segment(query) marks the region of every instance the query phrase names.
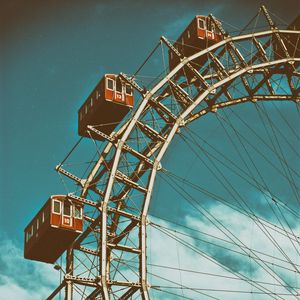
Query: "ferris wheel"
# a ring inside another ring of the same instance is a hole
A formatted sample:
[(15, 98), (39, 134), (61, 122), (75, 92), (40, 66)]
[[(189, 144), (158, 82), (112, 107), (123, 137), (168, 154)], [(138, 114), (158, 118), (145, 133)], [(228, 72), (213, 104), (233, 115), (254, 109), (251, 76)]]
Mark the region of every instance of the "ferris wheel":
[[(82, 137), (56, 169), (67, 186), (67, 195), (53, 195), (25, 230), (25, 256), (31, 259), (54, 263), (61, 274), (61, 282), (48, 299), (147, 299), (300, 299), (300, 233), (298, 224), (300, 216), (299, 158), (300, 46), (300, 21), (299, 17), (285, 29), (279, 29), (267, 9), (263, 5), (245, 29), (232, 36), (224, 30), (222, 21), (212, 16), (197, 16), (175, 42), (163, 37), (135, 75), (118, 74), (106, 74), (78, 112), (79, 133)], [(138, 74), (154, 56), (154, 63), (162, 68), (162, 73), (152, 78)], [(53, 227), (35, 249), (34, 243), (42, 234), (37, 231), (44, 225)], [(171, 155), (174, 144), (183, 151), (178, 155)], [(159, 208), (150, 209), (151, 200), (165, 212), (161, 217)], [(264, 199), (256, 202), (249, 195), (250, 191)], [(176, 164), (189, 165), (188, 170), (180, 171)], [(189, 257), (185, 266), (182, 252)], [(65, 262), (58, 259), (66, 251)], [(162, 192), (157, 196), (157, 181)], [(83, 162), (82, 155), (91, 156)], [(261, 129), (256, 127), (259, 119)], [(248, 235), (252, 231), (251, 243)], [(245, 107), (245, 111), (235, 109)]]

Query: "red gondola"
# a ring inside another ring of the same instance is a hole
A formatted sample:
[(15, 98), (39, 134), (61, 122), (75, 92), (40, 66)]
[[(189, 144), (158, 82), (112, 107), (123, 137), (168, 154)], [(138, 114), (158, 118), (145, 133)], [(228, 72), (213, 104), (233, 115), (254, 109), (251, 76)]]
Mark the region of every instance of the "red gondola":
[(63, 195), (55, 195), (50, 197), (41, 210), (37, 214), (24, 230), (25, 238), (24, 257), (28, 259), (51, 263), (54, 263), (62, 254), (67, 248), (83, 230), (83, 209), (82, 204), (72, 202)]
[[(209, 16), (196, 16), (189, 25), (180, 36), (177, 40), (174, 45), (175, 48), (186, 57), (190, 56), (208, 47), (221, 41), (223, 37), (217, 26), (216, 26)], [(177, 55), (170, 50), (169, 53), (169, 64), (170, 70), (174, 69), (180, 61)], [(195, 62), (200, 65), (206, 60), (202, 58)], [(221, 23), (217, 19), (217, 22)]]
[[(120, 79), (119, 75), (110, 74), (106, 74), (101, 80), (82, 106), (78, 112), (78, 132), (80, 136), (91, 137), (86, 131), (88, 125), (94, 125), (96, 129), (108, 135), (113, 131), (116, 126), (120, 123), (125, 116), (133, 107), (134, 101), (133, 90), (131, 86)], [(100, 140), (102, 140), (101, 137), (92, 134), (93, 138)]]

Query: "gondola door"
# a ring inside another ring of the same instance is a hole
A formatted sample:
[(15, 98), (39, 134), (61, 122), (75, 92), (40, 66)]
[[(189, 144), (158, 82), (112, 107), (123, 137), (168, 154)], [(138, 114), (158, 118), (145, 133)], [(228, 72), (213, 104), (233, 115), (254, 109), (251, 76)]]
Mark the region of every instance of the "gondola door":
[(72, 204), (68, 201), (65, 200), (63, 204), (63, 208), (62, 223), (62, 227), (71, 228), (72, 228), (73, 224), (72, 219)]
[(125, 99), (124, 95), (123, 86), (121, 80), (118, 78), (116, 78), (115, 95), (115, 101), (121, 103), (125, 103)]
[(207, 26), (207, 33), (206, 33), (208, 41), (209, 40), (214, 40), (215, 38), (215, 26), (213, 22), (210, 20), (212, 19), (206, 18)]

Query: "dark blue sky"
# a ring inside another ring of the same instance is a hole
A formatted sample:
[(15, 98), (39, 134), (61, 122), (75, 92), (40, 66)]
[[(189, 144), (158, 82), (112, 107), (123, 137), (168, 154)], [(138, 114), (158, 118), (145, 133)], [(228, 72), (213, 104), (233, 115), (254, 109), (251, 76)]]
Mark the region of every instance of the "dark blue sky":
[[(221, 19), (241, 28), (257, 11), (260, 1), (99, 1), (20, 1), (1, 1), (2, 38), (1, 47), (1, 205), (1, 226), (3, 231), (21, 242), (23, 227), (30, 219), (50, 194), (64, 192), (58, 176), (53, 170), (55, 165), (60, 162), (78, 138), (76, 128), (77, 110), (102, 75), (107, 72), (116, 73), (122, 72), (133, 73), (155, 45), (162, 34), (174, 40), (196, 14), (205, 14), (212, 13)], [(295, 16), (295, 7), (299, 6), (299, 0), (265, 1), (270, 10), (287, 21), (292, 20)]]
[[(28, 298), (22, 295), (17, 299), (33, 299), (27, 283), (31, 281), (34, 263), (23, 260), (21, 251), (23, 242), (23, 229), (51, 194), (66, 193), (54, 168), (65, 156), (78, 139), (77, 130), (77, 113), (78, 109), (104, 73), (134, 73), (156, 44), (162, 34), (174, 40), (195, 15), (212, 13), (221, 20), (225, 20), (228, 30), (234, 29), (227, 24), (242, 28), (254, 16), (262, 2), (255, 0), (184, 0), (138, 1), (128, 0), (116, 1), (76, 0), (52, 1), (23, 0), (0, 0), (1, 40), (0, 79), (1, 121), (0, 142), (0, 217), (1, 239), (0, 248), (6, 256), (0, 256), (0, 268), (6, 276), (13, 278), (17, 272), (10, 271), (11, 264), (16, 265), (21, 262), (25, 281), (18, 284), (28, 290)], [(180, 154), (188, 149), (176, 138), (174, 143), (177, 152), (169, 152), (165, 158), (165, 167), (184, 168), (180, 176), (197, 180), (197, 172), (194, 168), (195, 157), (189, 160), (181, 160)], [(287, 22), (292, 21), (300, 10), (299, 0), (268, 0), (263, 3), (275, 14)], [(154, 193), (153, 214), (165, 213), (179, 215), (180, 208), (178, 203), (174, 204), (172, 196), (168, 199), (170, 206), (165, 205), (160, 211), (154, 206), (160, 198), (155, 198), (157, 191), (171, 196), (171, 187), (163, 187), (162, 180)], [(204, 138), (209, 137), (212, 144), (219, 144), (218, 135), (214, 133), (218, 124), (211, 127), (213, 117), (209, 116), (199, 129)], [(50, 274), (48, 268), (44, 273), (42, 264), (36, 264), (38, 272), (34, 278), (47, 280), (52, 284), (56, 278)], [(210, 173), (201, 183), (207, 184), (215, 179)], [(244, 111), (250, 120), (256, 116)], [(291, 123), (297, 119), (292, 113), (290, 117)], [(46, 273), (53, 281), (44, 279)], [(7, 290), (11, 290), (11, 286), (7, 284)], [(0, 275), (0, 288), (3, 283)], [(289, 114), (288, 107), (284, 113)]]

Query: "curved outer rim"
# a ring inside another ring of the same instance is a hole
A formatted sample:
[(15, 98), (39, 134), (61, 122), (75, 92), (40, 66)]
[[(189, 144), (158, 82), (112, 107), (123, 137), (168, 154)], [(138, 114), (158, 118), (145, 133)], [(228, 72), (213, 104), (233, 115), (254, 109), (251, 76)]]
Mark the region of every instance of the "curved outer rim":
[[(168, 147), (176, 133), (177, 129), (181, 126), (185, 119), (202, 101), (210, 92), (224, 84), (252, 70), (269, 67), (287, 62), (291, 62), (300, 61), (300, 59), (285, 58), (285, 59), (276, 60), (271, 62), (263, 63), (241, 69), (222, 80), (212, 85), (203, 93), (198, 97), (195, 100), (178, 118), (174, 124), (168, 136), (155, 159), (153, 167), (150, 176), (146, 197), (144, 201), (141, 217), (142, 223), (141, 225), (142, 235), (146, 235), (146, 218), (147, 216), (155, 180), (158, 167)], [(110, 177), (104, 199), (104, 203), (108, 204), (114, 180), (114, 176), (117, 169), (123, 145), (127, 139), (152, 95), (158, 90), (180, 69), (189, 61), (207, 52), (205, 51), (201, 51), (180, 64), (173, 70), (162, 80), (147, 94), (128, 126), (121, 139), (119, 140)], [(106, 218), (102, 217), (103, 222), (102, 225), (102, 236), (103, 234), (102, 239), (102, 248), (106, 248), (106, 234), (103, 229), (106, 224)], [(146, 283), (142, 282), (143, 299), (149, 299)], [(142, 244), (142, 261), (146, 262), (146, 246)], [(146, 269), (144, 266), (140, 275), (142, 280), (146, 280)], [(106, 266), (106, 253), (102, 258), (102, 266)], [(107, 214), (103, 209), (102, 213)], [(241, 40), (241, 37), (235, 40)], [(223, 45), (226, 42), (222, 42)]]
[[(113, 159), (113, 163), (109, 177), (102, 205), (101, 232), (101, 291), (104, 300), (110, 299), (107, 284), (108, 280), (107, 275), (107, 253), (106, 249), (107, 241), (107, 219), (108, 211), (107, 209), (118, 166), (124, 143), (125, 143), (152, 96), (162, 87), (181, 69), (189, 62), (232, 41), (241, 41), (257, 37), (269, 36), (275, 33), (279, 33), (300, 34), (300, 31), (282, 30), (275, 29), (241, 36), (227, 38), (222, 41), (183, 60), (157, 84), (146, 94), (131, 120), (122, 127), (124, 131), (117, 143), (117, 148)], [(300, 62), (300, 58), (286, 58), (267, 62), (245, 67), (237, 70), (229, 76), (208, 87), (201, 95), (196, 98), (194, 102), (184, 110), (173, 125), (165, 141), (160, 144), (160, 149), (155, 159), (149, 178), (147, 192), (140, 217), (141, 221), (140, 225), (141, 229), (141, 264), (142, 264), (140, 277), (141, 279), (141, 291), (143, 300), (149, 300), (146, 265), (146, 221), (157, 171), (161, 161), (167, 149), (175, 135), (179, 127), (184, 125), (185, 119), (203, 100), (211, 92), (222, 85), (250, 71), (263, 68), (264, 69), (277, 65), (285, 63), (289, 63)], [(103, 153), (108, 153), (112, 147), (112, 143), (108, 143), (105, 147)], [(92, 174), (90, 173), (86, 182), (85, 187), (89, 184), (93, 178)], [(103, 159), (102, 153), (97, 164), (100, 166)], [(251, 100), (246, 100), (237, 103), (242, 103)], [(98, 171), (94, 168), (93, 172)]]

